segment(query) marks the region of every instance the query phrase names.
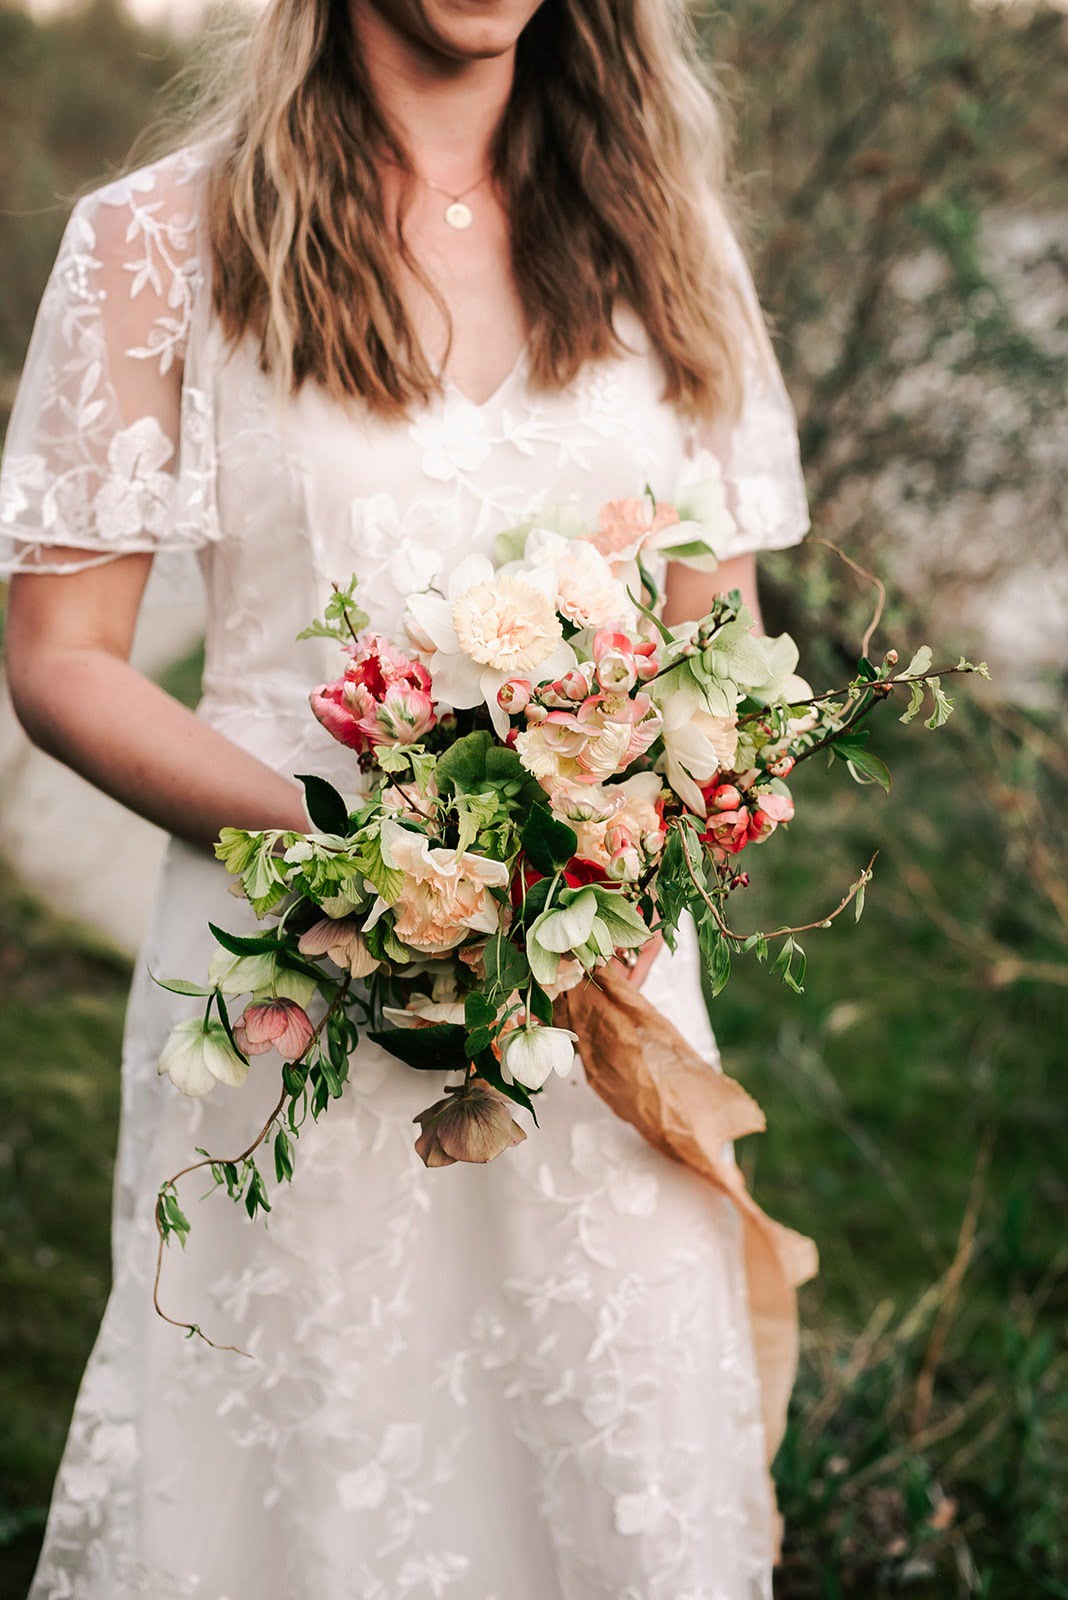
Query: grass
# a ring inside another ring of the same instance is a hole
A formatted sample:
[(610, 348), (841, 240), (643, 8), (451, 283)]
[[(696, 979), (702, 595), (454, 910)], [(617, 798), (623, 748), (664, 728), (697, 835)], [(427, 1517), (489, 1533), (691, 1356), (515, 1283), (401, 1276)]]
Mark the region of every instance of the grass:
[[(833, 904), (875, 846), (882, 850), (862, 921), (805, 937), (810, 960), (804, 995), (794, 996), (758, 967), (743, 962), (713, 1012), (728, 1066), (752, 1088), (769, 1114), (769, 1132), (739, 1150), (767, 1208), (818, 1239), (823, 1274), (803, 1295), (804, 1350), (790, 1427), (776, 1470), (788, 1529), (778, 1600), (876, 1600), (905, 1591), (919, 1600), (1068, 1596), (1064, 1556), (1065, 1497), (1054, 1466), (1063, 1444), (1063, 1358), (1056, 1342), (1065, 1319), (1062, 1046), (1068, 1024), (1060, 869), (1068, 782), (1039, 726), (972, 715), (934, 736), (884, 721), (877, 737), (897, 776), (889, 799), (808, 767), (797, 774), (798, 821), (762, 848), (758, 876), (770, 886), (743, 897), (735, 918), (748, 926), (808, 919)], [(120, 1029), (128, 972), (123, 960), (45, 912), (0, 875), (0, 975), (10, 999), (0, 1022), (3, 1055), (0, 1302), (0, 1474), (0, 1592), (25, 1589), (74, 1393), (105, 1298), (110, 1165), (116, 1128)]]

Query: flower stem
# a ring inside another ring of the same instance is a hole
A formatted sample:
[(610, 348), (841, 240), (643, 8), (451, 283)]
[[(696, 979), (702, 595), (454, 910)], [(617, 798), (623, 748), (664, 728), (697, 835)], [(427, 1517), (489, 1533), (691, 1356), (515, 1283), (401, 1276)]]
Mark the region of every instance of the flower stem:
[[(234, 1345), (220, 1345), (207, 1336), (198, 1325), (172, 1317), (161, 1308), (159, 1297), (166, 1234), (163, 1219), (163, 1197), (169, 1191), (176, 1192), (176, 1186), (180, 1179), (202, 1168), (228, 1165), (239, 1166), (249, 1160), (266, 1139), (282, 1112), (289, 1094), (284, 1086), (281, 1095), (258, 1134), (245, 1150), (230, 1159), (208, 1155), (178, 1171), (160, 1185), (155, 1210), (155, 1220), (158, 1236), (157, 1255), (153, 1286), (153, 1303), (155, 1311), (165, 1321), (197, 1336), (212, 1348), (237, 1353), (250, 1358), (249, 1353)], [(303, 1062), (316, 1043), (337, 1007), (344, 999), (352, 982), (351, 977), (346, 977), (314, 1031), (304, 1050), (294, 1064)]]

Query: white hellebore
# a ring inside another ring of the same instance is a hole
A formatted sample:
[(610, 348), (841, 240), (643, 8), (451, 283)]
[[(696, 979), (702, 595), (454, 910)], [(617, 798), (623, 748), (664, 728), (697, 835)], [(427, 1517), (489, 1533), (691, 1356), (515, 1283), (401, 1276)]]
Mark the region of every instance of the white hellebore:
[(169, 1076), (173, 1084), (185, 1095), (195, 1097), (206, 1095), (218, 1081), (233, 1087), (241, 1087), (249, 1070), (249, 1064), (238, 1055), (231, 1045), (221, 1022), (214, 1020), (206, 1022), (199, 1016), (179, 1022), (172, 1031), (160, 1055), (158, 1067), (159, 1074)]
[(575, 666), (575, 653), (563, 640), (562, 626), (556, 610), (556, 576), (550, 567), (498, 574), (487, 557), (474, 554), (461, 562), (449, 579), (445, 596), (432, 593), (410, 595), (407, 602), (409, 632), (425, 654), (432, 677), (435, 698), (458, 710), (485, 703), (499, 736), (506, 736), (510, 722), (497, 703), (498, 690), (509, 678), (520, 677), (540, 682), (556, 679)]
[(562, 1077), (567, 1076), (574, 1062), (577, 1035), (569, 1030), (540, 1025), (518, 1028), (505, 1036), (502, 1052), (502, 1075), (506, 1081), (515, 1082), (528, 1089), (540, 1089), (553, 1072)]
[(693, 698), (683, 693), (670, 696), (663, 708), (662, 736), (664, 745), (663, 765), (669, 785), (690, 810), (703, 817), (707, 811), (699, 786), (708, 783), (720, 769), (732, 767), (737, 746), (737, 716), (718, 716), (694, 706)]

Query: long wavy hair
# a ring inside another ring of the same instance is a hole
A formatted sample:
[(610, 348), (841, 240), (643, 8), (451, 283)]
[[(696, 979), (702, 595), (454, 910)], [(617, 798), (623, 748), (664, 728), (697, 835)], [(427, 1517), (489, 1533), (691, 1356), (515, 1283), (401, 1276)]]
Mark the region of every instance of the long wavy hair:
[[(512, 270), (524, 308), (530, 381), (550, 391), (570, 384), (584, 364), (620, 350), (615, 313), (624, 306), (638, 317), (663, 365), (666, 397), (691, 416), (731, 414), (740, 391), (739, 327), (746, 314), (723, 248), (726, 142), (715, 95), (700, 73), (685, 0), (545, 0), (519, 39), (513, 90), (492, 145), (492, 170), (510, 220)], [(340, 400), (358, 398), (379, 415), (399, 415), (435, 394), (441, 383), (414, 330), (398, 279), (401, 261), (445, 308), (404, 240), (404, 203), (394, 224), (388, 224), (379, 172), (388, 160), (414, 181), (402, 139), (376, 100), (351, 27), (348, 0), (270, 0), (232, 66), (210, 125), (207, 225), (215, 310), (229, 341), (256, 340), (263, 366), (290, 392), (312, 381)]]

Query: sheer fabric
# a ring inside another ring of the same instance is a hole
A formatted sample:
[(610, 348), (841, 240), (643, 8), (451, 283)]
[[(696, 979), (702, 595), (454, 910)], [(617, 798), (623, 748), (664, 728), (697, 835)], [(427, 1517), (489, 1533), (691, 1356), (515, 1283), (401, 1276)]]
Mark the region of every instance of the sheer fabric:
[[(154, 1190), (199, 1145), (227, 1154), (241, 1148), (274, 1098), (271, 1066), (256, 1066), (244, 1088), (189, 1102), (155, 1075), (160, 1045), (191, 1003), (155, 987), (147, 974), (197, 974), (210, 956), (209, 918), (239, 932), (254, 926), (217, 864), (174, 841), (167, 854), (153, 928), (137, 965), (123, 1048), (123, 1110), (114, 1204), (114, 1286), (74, 1413), (31, 1600), (306, 1600), (768, 1600), (774, 1528), (736, 1222), (733, 1211), (614, 1117), (577, 1075), (544, 1097), (543, 1128), (488, 1168), (426, 1172), (413, 1154), (411, 1117), (440, 1090), (369, 1044), (357, 1050), (345, 1099), (300, 1136), (296, 1177), (263, 1228), (226, 1202), (186, 1196), (194, 1226), (188, 1249), (167, 1254), (164, 1306), (254, 1353), (250, 1362), (186, 1341), (151, 1310)], [(535, 392), (522, 355), (493, 397), (476, 406), (453, 385), (409, 420), (389, 424), (312, 392), (280, 402), (248, 350), (226, 351), (211, 317), (198, 243), (198, 158), (188, 151), (100, 191), (75, 208), (41, 308), (0, 474), (0, 519), (7, 572), (71, 572), (138, 550), (199, 563), (208, 599), (205, 692), (198, 714), (282, 772), (316, 770), (352, 790), (350, 762), (310, 718), (307, 689), (337, 666), (330, 642), (294, 640), (335, 581), (359, 570), (361, 602), (383, 632), (399, 629), (402, 598), (539, 504), (569, 502), (586, 510), (651, 483), (664, 498), (720, 461), (735, 524), (719, 555), (796, 543), (808, 526), (792, 414), (777, 369), (753, 338), (743, 413), (734, 429), (699, 439), (662, 400), (660, 372), (639, 328), (623, 318), (629, 351), (592, 367), (563, 395)], [(644, 991), (715, 1065), (691, 931), (655, 964)]]

